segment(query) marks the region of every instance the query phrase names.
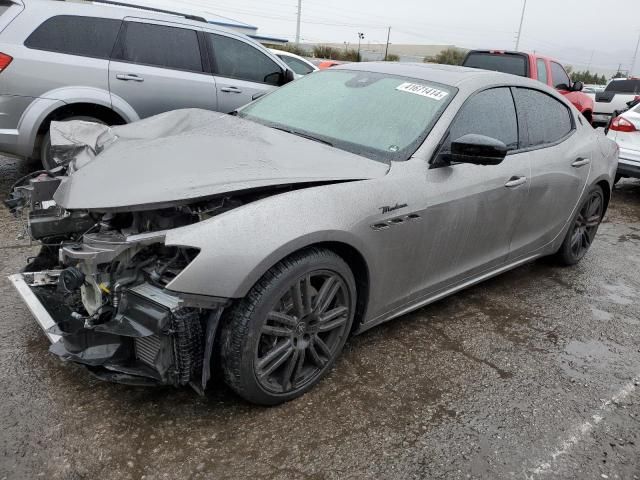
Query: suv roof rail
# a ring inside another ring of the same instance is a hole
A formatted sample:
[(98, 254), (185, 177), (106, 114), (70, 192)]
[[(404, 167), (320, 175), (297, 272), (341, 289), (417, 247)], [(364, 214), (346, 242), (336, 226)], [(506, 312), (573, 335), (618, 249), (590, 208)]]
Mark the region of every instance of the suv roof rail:
[(154, 12), (182, 17), (186, 19), (200, 22), (209, 23), (204, 17), (185, 13), (148, 6), (111, 0), (84, 0), (88, 3), (103, 4), (136, 9)]

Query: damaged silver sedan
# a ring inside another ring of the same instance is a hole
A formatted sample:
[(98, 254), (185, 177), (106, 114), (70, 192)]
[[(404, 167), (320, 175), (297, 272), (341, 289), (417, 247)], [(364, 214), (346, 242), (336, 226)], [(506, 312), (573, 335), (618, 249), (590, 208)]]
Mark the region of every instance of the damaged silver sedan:
[(586, 255), (607, 207), (617, 164), (616, 145), (592, 129), (563, 97), (540, 83), (508, 75), (451, 67), (384, 63), (347, 65), (306, 77), (268, 95), (230, 115), (194, 110), (171, 112), (130, 125), (111, 128), (83, 122), (56, 123), (51, 132), (59, 168), (37, 173), (19, 182), (6, 203), (16, 214), (28, 217), (29, 235), (42, 243), (42, 252), (11, 280), (52, 343), (51, 353), (85, 366), (101, 379), (137, 385), (189, 385), (203, 393), (213, 369), (220, 369), (231, 388), (250, 402), (269, 405), (292, 399), (311, 389), (330, 370), (350, 334), (358, 333), (519, 265), (553, 253), (565, 265), (575, 264)]

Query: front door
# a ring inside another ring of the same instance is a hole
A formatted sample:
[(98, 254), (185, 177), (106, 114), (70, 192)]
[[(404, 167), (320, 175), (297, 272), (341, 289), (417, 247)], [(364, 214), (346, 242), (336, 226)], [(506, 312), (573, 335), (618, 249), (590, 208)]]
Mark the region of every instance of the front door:
[(511, 239), (518, 219), (524, 210), (529, 188), (530, 170), (530, 160), (527, 153), (519, 151), (518, 126), (513, 98), (509, 88), (503, 87), (481, 91), (470, 98), (464, 105), (452, 123), (440, 153), (448, 153), (452, 141), (468, 134), (478, 134), (501, 140), (511, 150), (501, 164), (488, 166), (458, 163), (427, 170), (424, 185), (424, 207), (421, 213), (424, 245), (421, 250), (422, 280), (422, 294), (430, 294), (458, 283), (481, 272), (501, 266), (508, 256)]
[(216, 86), (214, 77), (209, 73), (204, 72), (201, 53), (196, 30), (174, 24), (156, 23), (149, 23), (128, 18), (124, 23), (109, 66), (109, 80), (111, 95), (122, 97), (143, 118), (171, 110), (186, 108), (218, 109)]

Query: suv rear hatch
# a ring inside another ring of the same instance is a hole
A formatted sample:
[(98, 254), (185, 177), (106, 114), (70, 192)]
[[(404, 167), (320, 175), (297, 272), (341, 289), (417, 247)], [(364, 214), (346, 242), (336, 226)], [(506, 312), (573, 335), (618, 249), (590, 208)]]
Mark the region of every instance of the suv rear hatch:
[(0, 0), (0, 34), (24, 9), (24, 3), (20, 0)]
[(632, 95), (640, 95), (640, 79), (628, 79), (624, 80), (612, 80), (607, 86), (603, 92), (596, 93), (596, 102), (605, 103), (610, 103), (617, 94)]
[(468, 67), (506, 73), (524, 77), (529, 77), (529, 67), (528, 56), (524, 53), (489, 50), (484, 51), (480, 50), (475, 50), (468, 53), (462, 65)]

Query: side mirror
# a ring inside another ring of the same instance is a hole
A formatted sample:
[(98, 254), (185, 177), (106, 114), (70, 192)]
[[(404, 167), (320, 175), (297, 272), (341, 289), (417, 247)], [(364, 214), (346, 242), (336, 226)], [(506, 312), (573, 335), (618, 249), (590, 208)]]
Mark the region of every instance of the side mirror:
[(451, 162), (476, 164), (479, 165), (497, 165), (501, 163), (507, 155), (508, 149), (506, 145), (501, 141), (487, 136), (476, 134), (467, 134), (451, 142), (451, 153), (447, 155), (447, 159)]
[(584, 86), (583, 82), (579, 81), (577, 81), (573, 83), (571, 90), (574, 91), (578, 92), (583, 90)]
[(297, 78), (295, 74), (292, 70), (288, 69), (286, 69), (280, 76), (280, 86), (284, 85), (293, 81)]

